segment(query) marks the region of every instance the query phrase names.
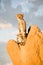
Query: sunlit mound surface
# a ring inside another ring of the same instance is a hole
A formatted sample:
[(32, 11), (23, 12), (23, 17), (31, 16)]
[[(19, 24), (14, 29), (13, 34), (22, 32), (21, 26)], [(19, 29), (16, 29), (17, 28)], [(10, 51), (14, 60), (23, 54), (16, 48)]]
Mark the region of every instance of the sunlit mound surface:
[(39, 28), (35, 25), (31, 26), (30, 32), (28, 34), (25, 45), (23, 46), (20, 45), (19, 47), (15, 40), (9, 40), (7, 44), (7, 51), (13, 63), (13, 65), (43, 65), (43, 34)]

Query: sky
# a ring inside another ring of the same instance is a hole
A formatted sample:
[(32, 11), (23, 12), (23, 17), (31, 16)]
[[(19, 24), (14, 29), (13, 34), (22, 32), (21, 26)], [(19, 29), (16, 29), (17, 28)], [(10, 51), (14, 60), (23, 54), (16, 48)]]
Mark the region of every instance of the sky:
[(27, 29), (28, 31), (29, 26), (33, 25), (37, 25), (41, 30), (42, 32), (43, 30), (43, 0), (0, 0), (0, 42), (6, 42), (10, 39), (15, 39), (16, 41), (16, 36), (18, 32), (18, 22), (16, 18), (16, 14), (20, 13), (24, 14), (24, 18), (26, 23)]

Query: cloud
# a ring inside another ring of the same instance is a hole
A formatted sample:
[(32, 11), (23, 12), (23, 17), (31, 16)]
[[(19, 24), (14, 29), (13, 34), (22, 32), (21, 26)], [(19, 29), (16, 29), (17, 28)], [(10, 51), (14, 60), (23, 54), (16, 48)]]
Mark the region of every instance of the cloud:
[(37, 11), (33, 13), (36, 15), (34, 16), (43, 16), (43, 5), (40, 5)]
[(34, 3), (32, 4), (39, 6), (37, 5), (42, 5), (43, 4), (43, 0), (30, 0), (28, 1)]
[(26, 0), (18, 0), (20, 1), (11, 0), (11, 7), (13, 8), (17, 8), (19, 6), (23, 7), (21, 9), (21, 11), (24, 13), (29, 13), (31, 7), (32, 9), (33, 5), (33, 4), (28, 2), (28, 0), (24, 1)]
[(4, 3), (4, 1), (2, 0), (0, 2), (0, 12), (5, 12), (6, 11)]
[(33, 8), (33, 4), (28, 2), (29, 1), (26, 1), (21, 3), (22, 11), (24, 13), (29, 13), (31, 8)]
[(7, 29), (5, 28), (6, 29), (1, 29), (0, 32), (0, 41), (6, 42), (7, 41), (10, 39), (12, 39), (16, 40), (16, 38), (18, 31), (16, 28)]
[(15, 36), (14, 35), (16, 36), (18, 33), (18, 29), (15, 28), (15, 31), (8, 32), (7, 35), (11, 36)]
[(5, 29), (13, 28), (13, 25), (10, 23), (0, 23), (0, 28), (2, 29), (7, 28)]
[(11, 7), (13, 8), (17, 8), (17, 6), (18, 6), (23, 2), (25, 2), (25, 0), (18, 0), (20, 1), (16, 0), (11, 0)]
[(6, 63), (6, 65), (14, 65), (11, 63)]
[(19, 1), (11, 0), (11, 6), (12, 8), (16, 8), (20, 3)]

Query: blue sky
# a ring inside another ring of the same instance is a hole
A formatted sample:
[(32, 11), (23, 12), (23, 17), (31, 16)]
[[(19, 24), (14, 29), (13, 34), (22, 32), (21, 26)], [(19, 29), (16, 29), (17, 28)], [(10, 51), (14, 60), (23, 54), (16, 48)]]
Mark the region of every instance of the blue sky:
[(28, 26), (35, 24), (33, 25), (38, 25), (41, 30), (43, 30), (43, 0), (0, 0), (0, 43), (1, 41), (6, 42), (10, 39), (15, 39), (16, 41), (16, 36), (18, 32), (18, 22), (16, 18), (16, 14), (21, 13), (25, 14), (24, 15), (24, 18), (26, 22), (27, 29), (30, 27)]

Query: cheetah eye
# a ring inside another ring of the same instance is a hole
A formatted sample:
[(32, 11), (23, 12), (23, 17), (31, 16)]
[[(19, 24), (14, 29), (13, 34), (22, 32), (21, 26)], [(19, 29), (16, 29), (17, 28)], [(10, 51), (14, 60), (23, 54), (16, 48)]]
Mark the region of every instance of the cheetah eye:
[(20, 18), (20, 17), (19, 16), (19, 18)]

